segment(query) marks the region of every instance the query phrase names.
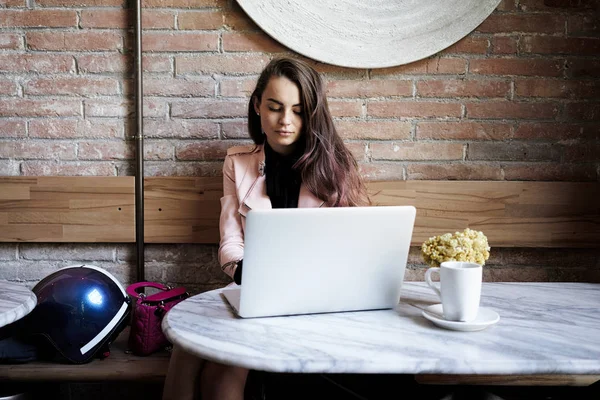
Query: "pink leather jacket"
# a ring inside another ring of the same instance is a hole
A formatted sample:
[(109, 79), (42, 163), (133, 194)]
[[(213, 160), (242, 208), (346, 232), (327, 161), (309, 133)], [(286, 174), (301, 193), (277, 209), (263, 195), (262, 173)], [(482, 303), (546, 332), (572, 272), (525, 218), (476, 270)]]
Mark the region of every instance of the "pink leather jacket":
[[(220, 229), (220, 245), (218, 253), (219, 262), (222, 267), (229, 262), (242, 259), (244, 252), (244, 234), (246, 214), (253, 209), (271, 209), (271, 203), (266, 191), (266, 185), (264, 173), (265, 157), (263, 145), (249, 145), (247, 146), (238, 146), (228, 149), (223, 168), (223, 196), (221, 200)], [(298, 207), (320, 207), (324, 205), (324, 201), (317, 198), (302, 184), (300, 190)], [(232, 278), (235, 271), (234, 267), (230, 266), (222, 270)]]

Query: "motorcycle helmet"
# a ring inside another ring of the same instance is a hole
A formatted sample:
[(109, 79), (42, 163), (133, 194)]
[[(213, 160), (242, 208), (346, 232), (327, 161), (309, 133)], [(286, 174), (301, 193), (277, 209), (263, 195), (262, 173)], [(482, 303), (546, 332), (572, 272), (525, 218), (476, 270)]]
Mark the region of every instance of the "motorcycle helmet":
[(37, 306), (26, 318), (26, 329), (30, 335), (43, 338), (42, 342), (51, 345), (49, 349), (54, 351), (55, 358), (71, 363), (82, 364), (90, 361), (96, 356), (107, 355), (109, 345), (127, 325), (130, 308), (130, 300), (122, 286), (115, 277), (103, 269), (92, 265), (73, 265), (61, 269), (47, 276), (32, 288), (37, 297)]

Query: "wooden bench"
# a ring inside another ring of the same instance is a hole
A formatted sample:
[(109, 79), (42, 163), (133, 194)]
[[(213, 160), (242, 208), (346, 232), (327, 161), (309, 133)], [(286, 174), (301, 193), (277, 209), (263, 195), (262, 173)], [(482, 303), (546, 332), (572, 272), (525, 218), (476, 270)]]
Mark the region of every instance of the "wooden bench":
[[(430, 181), (388, 181), (367, 183), (375, 205), (413, 205), (418, 207), (412, 245), (417, 246), (431, 236), (468, 227), (485, 232), (491, 247), (597, 248), (600, 241), (600, 183), (594, 182)], [(135, 243), (134, 177), (0, 177), (0, 242), (75, 242)], [(222, 178), (148, 177), (145, 181), (145, 243), (194, 243), (217, 244), (219, 239), (218, 219), (222, 189)], [(163, 380), (167, 370), (169, 353), (165, 352), (146, 357), (138, 357), (124, 352), (127, 334), (125, 330), (113, 345), (110, 357), (82, 365), (61, 365), (37, 362), (14, 366), (0, 366), (0, 380), (19, 381), (46, 381)], [(530, 377), (478, 376), (465, 377), (464, 383), (483, 384), (587, 385), (597, 380), (598, 376), (549, 376)], [(443, 377), (422, 376), (423, 383), (439, 383)]]

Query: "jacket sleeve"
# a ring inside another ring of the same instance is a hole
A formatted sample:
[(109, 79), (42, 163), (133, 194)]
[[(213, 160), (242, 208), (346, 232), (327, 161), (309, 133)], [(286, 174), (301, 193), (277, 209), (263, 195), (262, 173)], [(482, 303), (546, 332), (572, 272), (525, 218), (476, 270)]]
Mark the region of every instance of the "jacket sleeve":
[[(218, 252), (218, 257), (221, 268), (228, 262), (239, 260), (243, 258), (244, 248), (244, 237), (243, 228), (239, 211), (239, 203), (235, 179), (233, 161), (230, 155), (226, 156), (223, 168), (223, 196), (221, 199), (221, 210), (219, 227), (220, 231), (220, 244)], [(233, 278), (235, 271), (234, 267), (228, 267), (222, 270), (228, 275)]]

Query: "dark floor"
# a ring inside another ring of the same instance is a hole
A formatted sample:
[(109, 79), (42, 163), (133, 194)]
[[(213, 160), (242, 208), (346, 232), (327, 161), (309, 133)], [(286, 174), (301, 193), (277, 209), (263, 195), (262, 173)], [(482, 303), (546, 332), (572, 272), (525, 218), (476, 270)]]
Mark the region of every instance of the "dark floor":
[[(380, 400), (387, 399), (452, 400), (600, 400), (600, 384), (588, 387), (531, 387), (481, 386), (440, 386), (416, 384), (411, 376), (385, 375), (359, 375), (349, 374), (327, 375), (269, 374), (253, 372), (249, 379), (246, 400), (290, 400), (317, 399), (340, 400)], [(107, 383), (35, 384), (17, 385), (0, 382), (0, 400), (11, 399), (10, 394), (21, 393), (29, 393), (23, 400), (118, 400), (123, 399), (160, 400), (162, 395), (162, 384), (156, 383), (105, 382)]]

